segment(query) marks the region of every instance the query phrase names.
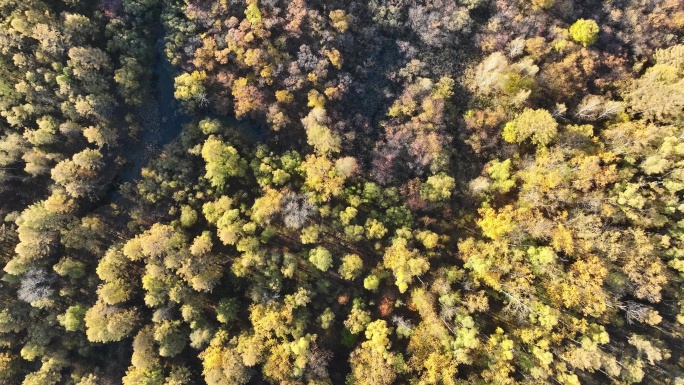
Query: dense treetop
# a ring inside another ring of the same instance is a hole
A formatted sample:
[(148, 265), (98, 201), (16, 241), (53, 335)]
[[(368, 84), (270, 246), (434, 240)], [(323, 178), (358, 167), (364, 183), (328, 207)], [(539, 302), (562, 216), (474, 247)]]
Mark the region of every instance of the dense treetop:
[(684, 12), (681, 1), (468, 0), (370, 1), (262, 0), (0, 0), (0, 261), (0, 384), (7, 385), (375, 384), (684, 384), (684, 109)]

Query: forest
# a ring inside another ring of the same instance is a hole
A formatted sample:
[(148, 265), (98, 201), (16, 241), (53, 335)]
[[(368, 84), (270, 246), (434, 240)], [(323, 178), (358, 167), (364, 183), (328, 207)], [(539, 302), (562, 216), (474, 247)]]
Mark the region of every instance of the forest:
[(684, 384), (684, 0), (0, 0), (0, 385), (237, 385), (248, 384), (329, 385)]

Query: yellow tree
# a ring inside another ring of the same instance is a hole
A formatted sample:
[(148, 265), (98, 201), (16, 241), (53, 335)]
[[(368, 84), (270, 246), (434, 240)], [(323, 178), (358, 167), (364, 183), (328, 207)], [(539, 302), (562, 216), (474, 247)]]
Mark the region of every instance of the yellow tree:
[(503, 131), (503, 137), (507, 142), (516, 143), (521, 143), (531, 138), (532, 143), (544, 147), (554, 140), (557, 134), (557, 130), (558, 124), (550, 113), (543, 109), (534, 110), (527, 108), (512, 121), (506, 124)]
[(424, 273), (428, 270), (430, 265), (426, 258), (418, 255), (417, 249), (407, 249), (408, 242), (405, 238), (397, 237), (392, 241), (392, 245), (385, 250), (383, 260), (384, 266), (392, 271), (396, 279), (395, 283), (402, 294), (408, 289), (408, 285), (413, 281), (414, 277), (418, 276)]
[(347, 380), (352, 383), (360, 385), (377, 385), (392, 384), (398, 371), (403, 371), (404, 365), (400, 357), (396, 354), (389, 351), (390, 345), (389, 337), (390, 331), (385, 320), (378, 320), (369, 324), (365, 333), (367, 340), (362, 343), (350, 356), (350, 362), (352, 370)]
[(335, 168), (333, 163), (325, 156), (319, 156), (311, 154), (307, 156), (305, 160), (301, 165), (301, 169), (305, 174), (305, 187), (310, 191), (315, 192), (314, 201), (325, 202), (329, 201), (331, 197), (341, 194), (344, 182), (344, 179)]

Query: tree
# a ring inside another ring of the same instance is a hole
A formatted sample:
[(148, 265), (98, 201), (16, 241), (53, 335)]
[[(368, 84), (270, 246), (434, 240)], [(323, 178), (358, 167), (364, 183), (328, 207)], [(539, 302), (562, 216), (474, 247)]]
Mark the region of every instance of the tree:
[(3, 136), (0, 140), (0, 182), (4, 183), (11, 178), (12, 172), (5, 168), (9, 168), (13, 166), (19, 166), (18, 164), (21, 160), (23, 154), (28, 150), (26, 141), (23, 136), (17, 133), (10, 133)]
[(145, 370), (134, 367), (130, 367), (127, 371), (125, 376), (122, 379), (122, 385), (164, 385), (164, 375), (162, 370), (160, 367), (156, 367), (151, 370)]
[(530, 96), (532, 91), (536, 87), (535, 76), (540, 70), (529, 57), (522, 59), (515, 63), (511, 63), (501, 52), (494, 52), (486, 58), (476, 67), (471, 86), (478, 94), (493, 97), (497, 100), (509, 105), (519, 106), (526, 102)]
[(396, 280), (395, 282), (401, 293), (403, 293), (408, 289), (408, 285), (413, 281), (413, 278), (422, 274), (428, 270), (430, 265), (426, 258), (419, 256), (417, 250), (411, 250), (407, 249), (408, 241), (404, 238), (397, 237), (392, 241), (392, 245), (384, 251), (383, 265), (392, 271)]
[(143, 101), (140, 93), (142, 76), (145, 74), (145, 68), (140, 64), (136, 58), (132, 57), (123, 57), (121, 60), (122, 64), (120, 68), (115, 71), (114, 79), (119, 85), (119, 89), (126, 102), (132, 105), (141, 105)]
[(557, 130), (558, 124), (550, 113), (543, 109), (539, 109), (535, 110), (527, 108), (512, 121), (506, 124), (503, 131), (503, 137), (507, 142), (514, 143), (521, 143), (530, 138), (533, 144), (543, 147), (547, 145), (554, 140), (557, 134)]
[(251, 112), (263, 107), (263, 101), (264, 97), (261, 91), (246, 78), (242, 77), (235, 80), (232, 87), (232, 92), (235, 102), (235, 113), (237, 117), (241, 117)]
[(366, 326), (371, 320), (370, 316), (370, 312), (366, 310), (366, 307), (362, 300), (357, 298), (358, 299), (354, 299), (352, 308), (348, 317), (344, 322), (345, 327), (353, 334), (358, 334), (364, 330), (365, 330)]
[(154, 345), (155, 342), (154, 337), (154, 330), (152, 326), (148, 325), (140, 330), (133, 339), (133, 351), (131, 359), (132, 364), (135, 368), (143, 370), (150, 370), (158, 366), (159, 360)]
[(0, 355), (0, 379), (8, 380), (16, 376), (18, 367), (18, 360), (12, 355), (6, 352), (2, 352)]
[[(133, 284), (130, 280), (129, 275), (130, 262), (123, 253), (120, 247), (111, 247), (105, 254), (98, 264), (96, 271), (98, 277), (106, 283), (115, 282), (117, 283), (114, 285), (123, 286), (118, 289), (122, 291), (128, 295), (132, 292)], [(124, 282), (126, 280), (130, 281), (125, 283)]]
[(344, 12), (344, 10), (338, 9), (339, 10), (334, 10), (329, 13), (329, 17), (334, 28), (341, 33), (344, 33), (348, 28), (350, 20), (351, 22), (351, 17)]
[(661, 361), (664, 357), (664, 352), (652, 343), (653, 339), (642, 336), (636, 334), (632, 334), (627, 342), (636, 347), (640, 354), (644, 354), (651, 365), (654, 365), (656, 361)]
[(202, 132), (206, 135), (219, 134), (223, 129), (220, 121), (215, 119), (211, 119), (207, 118), (199, 121), (198, 126)]
[(54, 289), (50, 286), (54, 283), (54, 278), (48, 274), (45, 270), (38, 268), (31, 268), (22, 276), (20, 286), (17, 294), (17, 298), (23, 301), (38, 307), (54, 293)]
[(28, 130), (24, 133), (24, 137), (34, 146), (41, 147), (53, 145), (57, 139), (57, 122), (52, 116), (43, 116), (36, 121), (38, 128), (37, 130)]
[(494, 333), (490, 335), (487, 344), (490, 353), (489, 356), (490, 357), (488, 367), (482, 374), (485, 379), (494, 383), (509, 384), (513, 384), (514, 382), (510, 375), (515, 369), (511, 363), (514, 356), (514, 350), (515, 344), (501, 328), (497, 328)]
[(381, 239), (384, 237), (388, 230), (383, 224), (383, 223), (374, 218), (367, 220), (365, 226), (366, 232), (366, 236), (370, 239)]
[(46, 152), (37, 148), (33, 148), (23, 154), (22, 158), (26, 163), (24, 170), (25, 171), (32, 176), (36, 176), (48, 174), (52, 168), (54, 164), (63, 159), (63, 157), (59, 154)]
[[(68, 248), (79, 250), (84, 250), (93, 253), (101, 253), (104, 241), (108, 232), (107, 226), (102, 217), (94, 216), (87, 216), (78, 221), (70, 222), (61, 232), (61, 244)], [(75, 263), (69, 262), (67, 266), (71, 266)], [(71, 276), (73, 273), (65, 274)]]
[(515, 181), (511, 177), (511, 160), (507, 159), (502, 162), (497, 159), (495, 159), (488, 164), (487, 172), (494, 181), (491, 185), (490, 189), (495, 189), (499, 192), (504, 194), (510, 191), (515, 185)]
[(432, 249), (438, 246), (439, 238), (438, 234), (430, 231), (422, 231), (418, 232), (415, 236), (416, 240), (420, 241), (426, 249)]
[(203, 144), (201, 154), (206, 163), (206, 172), (205, 176), (213, 186), (220, 188), (224, 188), (229, 177), (243, 176), (248, 163), (242, 159), (235, 148), (223, 142), (212, 134)]
[(586, 47), (595, 43), (598, 37), (599, 32), (599, 28), (597, 24), (594, 20), (578, 19), (569, 29), (570, 37), (581, 44)]
[(94, 94), (104, 93), (108, 86), (108, 80), (106, 76), (111, 73), (111, 60), (105, 52), (97, 48), (87, 47), (74, 47), (70, 49), (68, 53), (69, 57), (68, 65), (72, 70), (75, 77), (81, 80), (81, 84), (89, 93)]
[(327, 126), (330, 122), (325, 110), (320, 107), (314, 107), (306, 117), (301, 120), (307, 134), (307, 142), (312, 145), (318, 154), (325, 155), (332, 153), (336, 153), (340, 151), (341, 139), (332, 132)]
[(309, 261), (317, 268), (322, 271), (327, 271), (332, 265), (332, 255), (328, 250), (323, 247), (318, 247), (310, 251), (309, 256)]
[(227, 323), (236, 319), (237, 319), (237, 313), (239, 309), (237, 300), (233, 298), (224, 298), (218, 302), (218, 305), (216, 309), (217, 316), (217, 320), (222, 323)]
[(346, 178), (353, 176), (358, 173), (360, 169), (357, 159), (353, 157), (345, 157), (335, 160), (335, 168), (339, 174)]
[(64, 366), (64, 363), (53, 358), (47, 358), (43, 360), (40, 369), (27, 375), (21, 385), (54, 385), (60, 382), (62, 378), (60, 372)]
[(198, 257), (206, 254), (210, 252), (212, 248), (213, 244), (212, 238), (211, 236), (211, 232), (205, 230), (203, 233), (195, 238), (189, 250), (192, 255)]
[(308, 155), (300, 167), (306, 176), (305, 185), (308, 189), (316, 194), (316, 201), (325, 202), (329, 201), (331, 197), (341, 194), (344, 182), (344, 178), (337, 172), (332, 163), (328, 158), (324, 156)]
[(260, 12), (256, 1), (248, 1), (248, 4), (244, 12), (247, 19), (251, 24), (255, 25), (260, 23), (262, 18), (261, 10)]
[(237, 337), (229, 341), (226, 331), (218, 331), (213, 338), (209, 346), (199, 355), (202, 360), (204, 379), (208, 385), (234, 384), (239, 385), (247, 383), (252, 375), (252, 371), (244, 364), (236, 345), (237, 343)]
[(681, 66), (683, 45), (676, 45), (665, 49), (659, 50), (655, 56), (656, 64), (646, 70), (645, 74), (634, 81), (625, 94), (625, 98), (628, 103), (629, 110), (643, 115), (646, 120), (650, 122), (657, 121), (675, 123), (684, 105), (684, 91), (681, 87), (684, 83), (684, 71)]
[(187, 340), (186, 336), (181, 329), (181, 322), (179, 321), (164, 320), (163, 322), (156, 324), (155, 323), (153, 336), (155, 341), (159, 342), (159, 355), (163, 357), (173, 357), (181, 353), (187, 344)]
[(64, 33), (66, 38), (71, 41), (72, 45), (82, 45), (87, 40), (93, 37), (97, 30), (95, 23), (86, 16), (74, 13), (69, 13), (64, 15)]
[[(180, 275), (191, 288), (197, 291), (211, 292), (223, 275), (224, 271), (222, 266), (225, 261), (221, 256), (210, 252), (211, 244), (211, 239), (207, 245), (207, 238), (203, 235), (196, 238), (191, 247), (191, 255), (188, 255), (184, 252), (180, 252), (177, 256), (179, 264), (176, 268), (177, 274)], [(203, 251), (198, 250), (198, 241), (205, 248)]]
[(125, 280), (120, 278), (116, 278), (107, 282), (99, 287), (97, 292), (102, 301), (109, 305), (114, 305), (125, 302), (131, 298), (132, 290), (130, 283)]
[(607, 101), (602, 97), (595, 95), (588, 95), (582, 99), (582, 100), (578, 106), (575, 115), (582, 120), (591, 120), (608, 119), (613, 118), (623, 110), (622, 103), (614, 101)]
[(455, 180), (454, 178), (443, 173), (435, 175), (431, 175), (421, 187), (420, 194), (422, 198), (431, 201), (438, 202), (447, 200), (450, 198), (455, 187)]
[(346, 254), (342, 259), (342, 263), (339, 269), (339, 274), (345, 279), (350, 281), (356, 279), (359, 275), (363, 267), (363, 261), (358, 255), (354, 254)]
[(196, 100), (199, 97), (206, 92), (202, 82), (208, 77), (204, 71), (195, 71), (191, 73), (184, 73), (175, 78), (174, 84), (175, 88), (174, 96), (178, 99), (184, 101)]
[(396, 377), (397, 372), (403, 370), (403, 363), (399, 356), (389, 351), (390, 344), (388, 336), (390, 332), (385, 320), (377, 320), (367, 325), (365, 334), (367, 339), (350, 355), (350, 362), (352, 369), (351, 373), (347, 379), (354, 384), (366, 385), (375, 384), (379, 385), (392, 383)]
[(89, 341), (96, 342), (106, 342), (119, 341), (130, 334), (133, 330), (137, 322), (138, 318), (137, 312), (135, 308), (125, 310), (105, 304), (103, 301), (99, 301), (86, 312), (85, 318), (86, 334)]
[(419, 37), (421, 42), (438, 49), (453, 42), (453, 40), (458, 41), (460, 32), (468, 31), (472, 22), (469, 16), (469, 9), (476, 6), (477, 3), (473, 3), (466, 6), (462, 6), (458, 3), (454, 1), (447, 1), (440, 3), (415, 4), (408, 8), (408, 19), (406, 23)]
[(533, 0), (532, 3), (534, 9), (548, 9), (553, 6), (554, 2), (554, 0)]
[(253, 221), (259, 225), (265, 225), (270, 222), (270, 218), (280, 211), (284, 195), (282, 191), (266, 187), (263, 197), (256, 199), (252, 208), (252, 213), (251, 217)]
[(63, 161), (57, 164), (52, 171), (52, 177), (55, 182), (63, 186), (69, 195), (75, 198), (86, 197), (95, 198), (103, 187), (103, 173), (104, 163), (102, 154), (97, 150), (91, 149), (87, 149), (74, 155), (72, 159)]
[(306, 227), (301, 230), (300, 240), (302, 244), (313, 244), (317, 242), (320, 234), (320, 226), (315, 224)]
[(59, 245), (59, 229), (70, 220), (69, 212), (74, 209), (74, 201), (61, 194), (53, 194), (48, 199), (28, 206), (16, 220), (19, 241), (15, 249), (17, 257), (10, 261), (4, 269), (9, 273), (19, 275), (28, 270), (29, 263), (50, 256)]
[(380, 278), (378, 275), (374, 274), (370, 274), (364, 279), (363, 284), (364, 284), (364, 288), (371, 291), (375, 291), (378, 289), (380, 282)]
[(304, 196), (291, 192), (284, 194), (282, 201), (282, 207), (281, 211), (283, 216), (283, 220), (286, 227), (292, 229), (299, 229), (304, 225), (312, 214), (315, 207), (305, 199)]
[(198, 217), (197, 213), (191, 206), (185, 205), (181, 207), (180, 224), (184, 227), (192, 227), (197, 221)]

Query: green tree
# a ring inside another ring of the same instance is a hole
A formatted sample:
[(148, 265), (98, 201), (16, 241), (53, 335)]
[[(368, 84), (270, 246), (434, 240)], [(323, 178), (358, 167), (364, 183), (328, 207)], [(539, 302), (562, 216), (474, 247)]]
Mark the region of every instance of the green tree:
[(244, 175), (247, 165), (246, 161), (240, 157), (237, 150), (214, 136), (210, 136), (203, 144), (201, 154), (206, 163), (206, 172), (205, 176), (211, 183), (214, 187), (224, 188), (229, 177), (241, 176)]
[(65, 364), (62, 361), (51, 358), (44, 359), (40, 368), (38, 371), (30, 373), (24, 378), (22, 385), (54, 385), (60, 382), (62, 378), (61, 371)]
[(236, 346), (237, 342), (237, 338), (229, 340), (226, 331), (219, 331), (214, 336), (211, 341), (209, 346), (199, 355), (202, 360), (204, 379), (208, 385), (232, 384), (239, 385), (247, 383), (252, 375), (252, 373), (244, 363), (242, 358)]
[(352, 308), (348, 317), (344, 322), (345, 327), (353, 334), (358, 334), (364, 330), (365, 330), (366, 326), (371, 320), (370, 316), (370, 312), (366, 310), (366, 307), (362, 300), (357, 298), (358, 299), (354, 299)]
[(210, 252), (213, 246), (212, 236), (210, 231), (204, 231), (201, 235), (197, 236), (194, 240), (189, 250), (192, 255), (197, 257), (202, 256)]
[(135, 308), (125, 310), (107, 305), (103, 301), (99, 301), (86, 312), (85, 318), (86, 334), (89, 341), (96, 342), (106, 342), (119, 341), (130, 334), (133, 330), (138, 320), (138, 315)]
[(455, 187), (455, 180), (454, 178), (443, 173), (435, 175), (431, 175), (421, 187), (420, 194), (422, 198), (431, 201), (438, 202), (447, 200), (450, 198)]
[(121, 60), (121, 67), (115, 71), (114, 79), (119, 85), (119, 89), (126, 102), (132, 105), (138, 105), (142, 104), (143, 100), (141, 96), (141, 84), (142, 78), (145, 72), (145, 68), (140, 64), (136, 58), (132, 57), (123, 57)]
[(198, 216), (196, 211), (191, 207), (187, 205), (181, 206), (180, 224), (184, 227), (192, 227), (197, 222)]
[(126, 301), (130, 299), (132, 294), (132, 288), (129, 282), (120, 278), (116, 278), (109, 281), (99, 287), (97, 291), (99, 298), (108, 305), (115, 305)]
[(328, 329), (333, 325), (335, 318), (335, 314), (332, 310), (331, 308), (326, 308), (323, 312), (318, 318), (320, 325), (322, 329)]
[(74, 331), (83, 330), (85, 325), (84, 322), (84, 318), (87, 310), (84, 306), (79, 304), (70, 306), (63, 315), (58, 316), (58, 320), (61, 325), (68, 331)]
[(439, 240), (439, 235), (431, 231), (426, 230), (422, 231), (416, 233), (415, 238), (419, 241), (424, 245), (426, 249), (432, 249), (438, 246)]
[(302, 244), (313, 244), (317, 242), (320, 234), (320, 226), (314, 224), (306, 227), (301, 230), (300, 240)]
[(159, 343), (159, 355), (163, 357), (173, 357), (181, 353), (187, 343), (187, 337), (183, 332), (181, 328), (181, 321), (174, 321), (166, 320), (155, 325), (154, 330), (154, 340)]
[(515, 185), (515, 180), (511, 178), (511, 160), (507, 159), (502, 162), (497, 159), (495, 159), (489, 163), (487, 171), (490, 176), (494, 181), (491, 185), (491, 188), (496, 190), (501, 193), (508, 193)]
[(214, 119), (204, 119), (198, 122), (198, 126), (202, 132), (206, 135), (219, 134), (222, 130), (221, 121)]
[(135, 368), (143, 370), (151, 370), (159, 365), (159, 359), (155, 349), (154, 330), (152, 326), (148, 325), (138, 332), (133, 340), (133, 351), (131, 359), (131, 363)]
[(91, 94), (97, 95), (101, 93), (104, 94), (108, 86), (108, 80), (106, 76), (110, 74), (112, 69), (111, 60), (107, 53), (97, 48), (87, 47), (73, 47), (68, 51), (69, 59), (68, 64), (71, 69), (74, 76), (81, 81), (81, 86)]
[(69, 277), (73, 282), (85, 276), (86, 273), (84, 264), (71, 258), (66, 257), (61, 259), (58, 263), (53, 266), (53, 268), (60, 276)]
[(317, 268), (322, 271), (327, 271), (332, 265), (332, 255), (328, 250), (323, 247), (318, 247), (310, 251), (309, 256), (309, 261)]
[(217, 316), (217, 320), (222, 323), (228, 323), (232, 321), (237, 319), (239, 308), (237, 300), (233, 298), (225, 298), (220, 300), (216, 309)]
[(598, 38), (599, 30), (597, 23), (593, 20), (579, 19), (569, 28), (570, 37), (581, 44), (586, 47), (595, 43)]
[(164, 375), (162, 369), (159, 367), (149, 370), (140, 369), (135, 367), (130, 367), (122, 379), (122, 385), (164, 385)]
[(247, 19), (251, 24), (255, 25), (260, 23), (262, 18), (262, 14), (257, 5), (257, 1), (249, 1), (247, 6), (244, 12)]
[(370, 274), (363, 280), (364, 288), (371, 291), (375, 291), (378, 289), (380, 282), (380, 278), (378, 275), (374, 274)]
[(47, 199), (27, 207), (16, 220), (19, 242), (15, 247), (16, 257), (7, 264), (5, 271), (17, 275), (24, 273), (29, 268), (29, 263), (49, 256), (56, 251), (59, 244), (59, 230), (69, 219), (68, 212), (74, 208), (74, 202), (62, 194), (54, 194)]

